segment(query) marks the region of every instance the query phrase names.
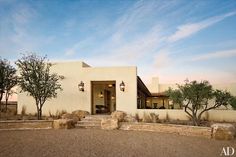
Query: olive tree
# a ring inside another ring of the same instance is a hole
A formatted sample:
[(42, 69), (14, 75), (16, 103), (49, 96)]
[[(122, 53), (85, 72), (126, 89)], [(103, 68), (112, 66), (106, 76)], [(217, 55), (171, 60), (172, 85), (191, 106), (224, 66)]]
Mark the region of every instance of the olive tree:
[[(229, 92), (225, 91), (218, 90), (214, 90), (208, 81), (204, 81), (200, 82), (194, 81), (190, 82), (186, 81), (184, 85), (178, 85), (178, 89), (172, 90), (174, 89), (169, 88), (167, 92), (168, 97), (169, 95), (169, 99), (173, 101), (173, 103), (178, 104), (183, 107), (185, 112), (191, 117), (194, 126), (195, 125), (199, 125), (202, 115), (207, 111), (223, 106), (228, 107), (226, 106), (231, 105), (233, 106), (235, 102), (235, 97), (232, 96)], [(209, 103), (209, 101), (213, 102), (214, 103)]]
[[(12, 66), (8, 60), (4, 59), (0, 59), (0, 100), (1, 102), (4, 95), (5, 94), (6, 105), (6, 109), (7, 111), (7, 106), (9, 97), (12, 93), (12, 89), (17, 83), (16, 69)], [(1, 111), (1, 107), (0, 105), (0, 109)]]
[(19, 86), (20, 86), (23, 92), (26, 92), (35, 99), (35, 103), (37, 108), (37, 111), (38, 119), (41, 119), (42, 115), (42, 108), (46, 101), (57, 96), (57, 92), (58, 90), (62, 90), (61, 86), (59, 82), (60, 77), (55, 73), (50, 73), (50, 69), (52, 65), (53, 64), (49, 63), (46, 57), (41, 57), (34, 54), (31, 54), (27, 56), (24, 55), (21, 59), (19, 59), (15, 62), (19, 69), (20, 75), (18, 79)]

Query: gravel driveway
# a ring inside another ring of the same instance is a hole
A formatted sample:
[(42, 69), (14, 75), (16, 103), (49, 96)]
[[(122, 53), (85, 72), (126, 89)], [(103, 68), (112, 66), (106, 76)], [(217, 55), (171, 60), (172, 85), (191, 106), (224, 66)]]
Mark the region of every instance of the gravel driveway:
[(16, 131), (0, 131), (0, 157), (39, 157), (43, 156), (52, 157), (215, 157), (219, 156), (223, 146), (230, 146), (236, 148), (236, 140), (232, 141), (217, 141), (210, 139), (195, 137), (178, 136), (178, 135), (149, 132), (127, 131), (115, 130), (117, 131), (109, 131), (90, 129), (74, 129), (70, 130), (38, 130)]

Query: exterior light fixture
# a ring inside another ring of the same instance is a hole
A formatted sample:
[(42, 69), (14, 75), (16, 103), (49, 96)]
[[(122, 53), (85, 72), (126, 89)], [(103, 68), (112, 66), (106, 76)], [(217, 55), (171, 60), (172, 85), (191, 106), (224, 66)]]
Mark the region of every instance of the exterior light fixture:
[(120, 90), (124, 92), (125, 90), (125, 85), (123, 81), (120, 83)]
[(103, 94), (104, 93), (100, 92), (99, 97), (102, 98), (103, 98)]
[(80, 91), (84, 92), (84, 84), (81, 80), (80, 84), (78, 84), (79, 91)]

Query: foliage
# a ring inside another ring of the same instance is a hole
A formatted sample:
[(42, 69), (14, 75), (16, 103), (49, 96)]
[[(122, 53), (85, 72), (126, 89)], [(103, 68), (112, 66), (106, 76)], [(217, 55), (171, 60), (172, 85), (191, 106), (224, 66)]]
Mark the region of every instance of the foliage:
[(0, 101), (2, 100), (3, 96), (4, 92), (5, 93), (6, 103), (6, 110), (7, 108), (7, 104), (9, 96), (13, 93), (11, 89), (17, 84), (17, 81), (16, 70), (11, 64), (10, 66), (10, 62), (5, 59), (0, 59)]
[(181, 90), (169, 88), (168, 91), (164, 92), (167, 94), (165, 95), (168, 95), (170, 100), (172, 100), (172, 103), (176, 105), (179, 105), (181, 109), (183, 106), (184, 97), (183, 99), (182, 94), (180, 91)]
[[(178, 89), (174, 90), (170, 88), (167, 92), (168, 95), (170, 99), (171, 100), (176, 104), (181, 104), (184, 108), (185, 112), (190, 116), (192, 120), (194, 125), (199, 125), (202, 115), (207, 111), (223, 106), (227, 107), (227, 106), (232, 104), (233, 100), (235, 101), (229, 92), (225, 91), (218, 90), (214, 90), (208, 81), (204, 81), (200, 82), (194, 81), (190, 82), (186, 81), (184, 85), (178, 85)], [(213, 101), (213, 105), (209, 105), (209, 101)]]
[(230, 103), (233, 109), (236, 110), (236, 97), (231, 97)]
[(42, 115), (42, 108), (45, 102), (49, 99), (54, 98), (57, 96), (57, 92), (58, 90), (62, 90), (60, 83), (59, 85), (59, 81), (60, 77), (57, 74), (53, 73), (51, 75), (50, 70), (52, 64), (47, 61), (45, 57), (36, 56), (35, 54), (33, 54), (26, 56), (24, 55), (21, 59), (17, 60), (16, 64), (18, 67), (20, 72), (19, 81), (18, 80), (19, 84), (23, 92), (26, 92), (35, 99), (35, 101), (37, 109), (38, 119), (41, 119)]

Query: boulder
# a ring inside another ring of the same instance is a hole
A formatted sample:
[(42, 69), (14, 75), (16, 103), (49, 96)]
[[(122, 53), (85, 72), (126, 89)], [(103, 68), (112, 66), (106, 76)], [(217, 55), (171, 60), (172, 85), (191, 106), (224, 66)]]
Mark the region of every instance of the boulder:
[(235, 133), (236, 132), (235, 128), (232, 124), (222, 123), (217, 123), (215, 124), (214, 124), (211, 126), (212, 130), (212, 138), (218, 140), (230, 140), (234, 139)]
[(71, 119), (57, 119), (59, 120), (54, 120), (53, 123), (53, 128), (56, 129), (70, 129), (75, 127), (75, 124), (73, 120)]
[(61, 118), (62, 119), (72, 119), (74, 123), (75, 123), (81, 119), (77, 116), (78, 115), (67, 113), (66, 113), (62, 115)]
[(86, 118), (84, 117), (88, 115), (91, 114), (87, 111), (80, 110), (76, 110), (71, 113), (74, 115), (76, 115), (79, 119)]
[(124, 119), (127, 114), (125, 112), (121, 111), (114, 111), (113, 113), (112, 111), (111, 117), (115, 119), (118, 119), (119, 123), (120, 122), (124, 121)]
[(138, 122), (138, 120), (136, 119), (137, 118), (129, 114), (127, 114), (124, 118), (124, 122)]
[(118, 124), (118, 119), (114, 118), (103, 118), (101, 122), (101, 128), (105, 130), (113, 130), (118, 129), (119, 125)]

